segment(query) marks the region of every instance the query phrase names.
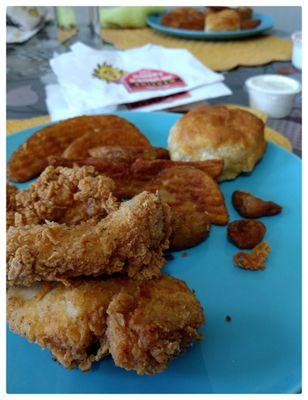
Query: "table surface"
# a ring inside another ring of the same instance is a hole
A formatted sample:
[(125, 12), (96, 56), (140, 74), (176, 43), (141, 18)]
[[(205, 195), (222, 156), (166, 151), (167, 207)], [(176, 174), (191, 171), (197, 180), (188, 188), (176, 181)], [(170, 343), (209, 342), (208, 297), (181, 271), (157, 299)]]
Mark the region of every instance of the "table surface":
[[(45, 102), (45, 85), (49, 83), (55, 83), (56, 79), (49, 65), (50, 58), (56, 53), (62, 53), (68, 50), (70, 45), (78, 40), (97, 48), (111, 47), (111, 45), (94, 36), (88, 27), (84, 26), (80, 29), (78, 35), (62, 44), (58, 41), (56, 27), (49, 23), (35, 36), (26, 43), (7, 46), (7, 119), (17, 119), (30, 118), (48, 114)], [(248, 96), (243, 86), (246, 79), (257, 74), (281, 73), (301, 81), (302, 77), (301, 71), (295, 69), (290, 62), (273, 62), (262, 66), (254, 67), (239, 67), (230, 71), (224, 72), (225, 82), (232, 90), (232, 95), (209, 100), (209, 104), (222, 103), (230, 103), (242, 105), (248, 105)], [(289, 139), (296, 154), (301, 156), (302, 152), (302, 99), (301, 94), (296, 97), (294, 106), (290, 115), (283, 119), (269, 119), (267, 125), (283, 134)], [(171, 111), (187, 111), (191, 105), (187, 105)], [(286, 38), (286, 34), (280, 31), (272, 32)]]

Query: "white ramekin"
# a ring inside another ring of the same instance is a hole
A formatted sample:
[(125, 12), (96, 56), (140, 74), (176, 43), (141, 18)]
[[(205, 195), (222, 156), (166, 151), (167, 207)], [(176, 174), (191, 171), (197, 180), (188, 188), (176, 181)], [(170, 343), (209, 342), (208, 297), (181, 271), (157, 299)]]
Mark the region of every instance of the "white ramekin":
[(279, 75), (272, 74), (267, 74), (265, 75), (260, 75), (252, 77), (246, 80), (245, 85), (249, 95), (249, 101), (250, 107), (258, 109), (262, 111), (272, 118), (283, 118), (290, 114), (296, 94), (300, 93), (301, 89), (301, 84), (297, 81), (291, 78)]

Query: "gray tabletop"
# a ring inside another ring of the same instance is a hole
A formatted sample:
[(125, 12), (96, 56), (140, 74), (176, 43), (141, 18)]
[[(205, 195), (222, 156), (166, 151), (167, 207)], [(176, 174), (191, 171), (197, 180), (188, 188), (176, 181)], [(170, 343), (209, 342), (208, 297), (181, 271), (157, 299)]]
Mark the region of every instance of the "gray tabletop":
[[(72, 43), (77, 40), (82, 41), (97, 48), (110, 45), (95, 38), (87, 27), (81, 28), (78, 36), (63, 44), (58, 43), (56, 28), (52, 25), (46, 25), (37, 35), (24, 44), (7, 45), (7, 119), (16, 119), (29, 118), (48, 114), (45, 102), (45, 84), (55, 82), (55, 78), (50, 69), (49, 60), (56, 53), (61, 53), (67, 51)], [(240, 67), (223, 73), (225, 77), (225, 83), (232, 89), (232, 95), (209, 100), (208, 102), (213, 104), (223, 102), (244, 105), (248, 105), (248, 97), (243, 87), (245, 80), (254, 75), (268, 73), (280, 73), (294, 78), (301, 81), (301, 72), (295, 69), (290, 62), (273, 62), (266, 65), (257, 67)], [(301, 95), (298, 95), (290, 115), (283, 119), (269, 119), (268, 125), (286, 136), (291, 142), (295, 153), (300, 156), (302, 147), (301, 139), (302, 123), (302, 102)], [(281, 36), (287, 36), (282, 32), (276, 32)], [(191, 106), (187, 106), (185, 110), (186, 110)]]

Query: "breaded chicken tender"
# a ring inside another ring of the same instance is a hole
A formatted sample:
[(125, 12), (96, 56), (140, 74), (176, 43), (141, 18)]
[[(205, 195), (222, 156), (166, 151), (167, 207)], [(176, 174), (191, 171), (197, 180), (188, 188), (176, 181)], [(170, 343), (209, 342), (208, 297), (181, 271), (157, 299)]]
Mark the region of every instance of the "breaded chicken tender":
[(6, 187), (6, 224), (7, 228), (12, 225), (14, 224), (15, 215), (16, 207), (16, 196), (18, 192), (18, 188), (15, 186), (7, 182)]
[(61, 281), (66, 282), (70, 278), (81, 276), (98, 276), (104, 274), (110, 275), (118, 272), (123, 273), (132, 278), (148, 279), (159, 275), (161, 269), (165, 262), (162, 251), (169, 247), (170, 225), (170, 213), (168, 205), (164, 204), (158, 196), (147, 192), (143, 192), (129, 201), (121, 204), (120, 208), (98, 223), (90, 222), (72, 226), (54, 223), (21, 227), (10, 227), (7, 234), (7, 276), (8, 284), (15, 285), (28, 286), (37, 281)]
[(104, 217), (112, 211), (118, 209), (119, 204), (116, 198), (112, 195), (115, 185), (111, 179), (98, 173), (94, 167), (90, 166), (70, 168), (56, 167), (49, 166), (43, 172), (38, 179), (27, 188), (15, 194), (15, 214), (11, 225), (19, 226), (44, 223), (45, 220), (73, 225), (93, 218), (100, 219)]
[(204, 316), (202, 308), (194, 294), (183, 281), (163, 275), (156, 279), (141, 282), (128, 279), (112, 278), (105, 280), (76, 280), (73, 286), (67, 287), (59, 283), (41, 283), (28, 288), (9, 288), (7, 295), (7, 319), (11, 330), (44, 348), (48, 348), (54, 358), (67, 368), (79, 367), (83, 371), (90, 369), (93, 361), (97, 361), (110, 352), (115, 361), (116, 365), (137, 371), (138, 374), (152, 374), (164, 370), (171, 359), (183, 351), (201, 336), (197, 330), (204, 324)]
[(163, 371), (170, 360), (181, 353), (195, 341), (201, 337), (197, 330), (204, 324), (205, 320), (202, 308), (192, 291), (190, 291), (184, 282), (169, 276), (163, 276), (158, 280), (143, 281), (136, 291), (129, 293), (122, 291), (114, 296), (108, 308), (107, 339), (109, 346), (109, 350), (117, 366), (130, 370), (134, 370), (139, 374), (147, 374), (151, 375)]
[(59, 283), (38, 283), (28, 288), (16, 287), (9, 288), (7, 294), (7, 319), (11, 330), (44, 348), (48, 348), (54, 358), (67, 368), (78, 367), (84, 371), (90, 369), (92, 361), (98, 360), (108, 353), (108, 346), (106, 342), (106, 312), (113, 295), (119, 291), (122, 285), (121, 281), (111, 279), (107, 281), (97, 281), (93, 280), (76, 282), (73, 286), (67, 287)]

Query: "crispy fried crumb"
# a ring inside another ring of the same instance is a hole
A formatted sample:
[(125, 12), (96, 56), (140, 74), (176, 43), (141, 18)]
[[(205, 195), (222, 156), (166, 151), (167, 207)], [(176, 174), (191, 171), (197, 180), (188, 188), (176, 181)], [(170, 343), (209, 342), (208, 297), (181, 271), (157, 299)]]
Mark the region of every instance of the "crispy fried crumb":
[(270, 252), (271, 248), (267, 242), (263, 242), (254, 247), (251, 253), (239, 252), (234, 257), (234, 265), (246, 269), (254, 270), (265, 269), (265, 262)]

